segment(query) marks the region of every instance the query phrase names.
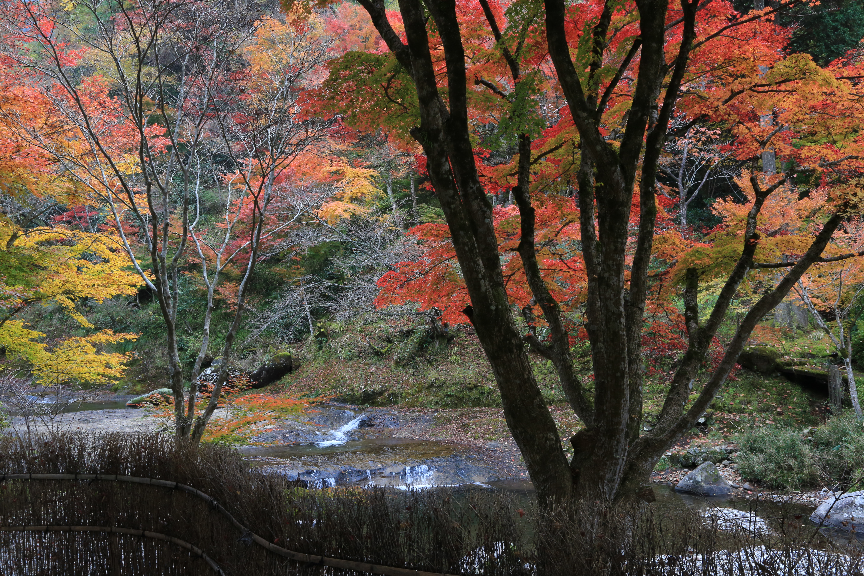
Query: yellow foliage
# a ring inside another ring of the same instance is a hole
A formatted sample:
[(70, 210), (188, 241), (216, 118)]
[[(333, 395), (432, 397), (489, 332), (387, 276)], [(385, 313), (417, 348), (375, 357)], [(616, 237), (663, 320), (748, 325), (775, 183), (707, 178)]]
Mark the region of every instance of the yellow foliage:
[(28, 327), (14, 316), (29, 305), (55, 303), (85, 328), (92, 328), (92, 324), (76, 309), (76, 304), (86, 298), (100, 302), (113, 296), (134, 294), (141, 283), (140, 277), (128, 270), (128, 258), (114, 235), (45, 227), (23, 230), (7, 220), (0, 220), (0, 317), (0, 344), (11, 354), (28, 362), (37, 380), (44, 384), (71, 382), (82, 384), (97, 384), (106, 382), (121, 375), (127, 355), (99, 352), (101, 346), (135, 338), (132, 334), (116, 334), (108, 330), (82, 337), (71, 337), (49, 344), (44, 343), (45, 334)]
[(369, 212), (368, 205), (383, 196), (383, 192), (374, 184), (378, 174), (374, 169), (361, 168), (340, 164), (329, 169), (329, 173), (336, 178), (336, 192), (334, 196), (335, 200), (326, 203), (318, 210), (318, 215), (326, 221), (331, 224), (341, 219), (348, 218), (354, 215), (363, 215)]
[(322, 205), (318, 212), (318, 216), (330, 224), (334, 224), (340, 220), (349, 218), (353, 215), (360, 215), (368, 213), (368, 210), (358, 205), (346, 202), (338, 201), (332, 201)]
[(272, 18), (266, 17), (259, 21), (253, 41), (242, 50), (249, 66), (246, 82), (246, 97), (251, 106), (257, 100), (266, 100), (273, 91), (281, 89), (287, 78), (297, 75), (300, 70), (309, 70), (305, 75), (313, 82), (320, 81), (327, 73), (323, 66), (318, 72), (314, 63), (317, 57), (316, 53), (327, 41), (323, 20), (314, 13), (299, 13), (296, 9), (289, 11), (284, 22)]
[[(743, 204), (733, 199), (719, 199), (712, 204), (711, 209), (724, 222), (701, 241), (685, 240), (673, 231), (661, 234), (655, 243), (655, 252), (658, 257), (674, 263), (671, 276), (677, 283), (683, 278), (685, 269), (692, 266), (700, 271), (700, 280), (705, 281), (726, 277), (740, 256), (743, 245), (743, 237), (748, 215), (756, 199), (749, 173), (745, 172), (734, 181), (747, 200)], [(779, 262), (785, 257), (797, 258), (806, 251), (831, 205), (827, 200), (827, 190), (823, 188), (812, 189), (805, 197), (801, 197), (800, 191), (788, 183), (772, 193), (765, 202), (757, 221), (757, 231), (761, 237), (754, 258), (754, 262)], [(833, 248), (829, 246), (825, 254), (830, 253)]]
[(7, 352), (26, 361), (31, 365), (34, 376), (40, 384), (46, 385), (74, 383), (80, 385), (91, 385), (104, 384), (122, 376), (129, 354), (100, 352), (97, 346), (128, 340), (135, 340), (136, 334), (116, 334), (110, 330), (104, 330), (85, 337), (71, 337), (60, 341), (51, 347), (40, 341), (45, 336), (40, 332), (29, 329), (19, 320), (9, 320), (0, 327), (0, 345), (6, 348)]

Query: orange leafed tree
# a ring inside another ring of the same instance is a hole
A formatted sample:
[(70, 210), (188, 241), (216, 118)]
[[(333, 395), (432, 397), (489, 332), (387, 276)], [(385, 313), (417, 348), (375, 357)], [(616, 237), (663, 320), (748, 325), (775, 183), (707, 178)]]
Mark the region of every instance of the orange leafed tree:
[[(53, 204), (74, 206), (83, 202), (83, 195), (49, 151), (46, 145), (76, 150), (69, 137), (75, 131), (65, 117), (53, 107), (51, 99), (34, 88), (31, 77), (16, 66), (11, 54), (1, 54), (0, 60), (0, 193), (3, 197), (4, 212), (0, 219), (0, 343), (10, 354), (25, 361), (38, 382), (45, 385), (58, 384), (91, 385), (109, 382), (121, 376), (129, 355), (103, 352), (104, 345), (136, 338), (131, 334), (118, 334), (105, 330), (81, 337), (62, 338), (49, 344), (45, 334), (30, 327), (22, 317), (23, 311), (35, 306), (54, 306), (77, 321), (83, 328), (94, 328), (77, 307), (84, 300), (100, 301), (116, 296), (134, 294), (141, 282), (138, 276), (128, 271), (128, 260), (117, 236), (108, 230), (86, 231), (44, 220), (42, 213)], [(27, 130), (42, 134), (38, 142), (24, 136)]]

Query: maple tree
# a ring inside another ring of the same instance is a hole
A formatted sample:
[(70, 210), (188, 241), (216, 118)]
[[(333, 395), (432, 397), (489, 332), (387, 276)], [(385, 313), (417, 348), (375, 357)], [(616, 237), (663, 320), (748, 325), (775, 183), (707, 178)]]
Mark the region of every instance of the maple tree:
[(19, 317), (23, 311), (35, 305), (56, 305), (85, 328), (94, 327), (76, 308), (81, 301), (92, 300), (97, 302), (119, 295), (135, 294), (141, 278), (125, 269), (129, 263), (115, 236), (105, 233), (91, 233), (57, 228), (40, 227), (22, 229), (6, 219), (0, 222), (0, 296), (0, 344), (9, 352), (27, 362), (38, 382), (45, 385), (56, 384), (94, 385), (112, 381), (121, 376), (128, 354), (101, 352), (103, 345), (134, 339), (134, 335), (104, 330), (85, 336), (64, 338), (50, 345), (45, 342), (45, 334), (31, 328)]
[[(315, 19), (288, 15), (285, 21), (262, 18), (252, 6), (238, 3), (229, 11), (215, 4), (144, 0), (135, 3), (86, 1), (60, 5), (49, 2), (7, 2), (6, 24), (17, 32), (11, 51), (18, 65), (37, 75), (33, 83), (72, 129), (67, 138), (72, 144), (60, 147), (36, 126), (21, 132), (28, 141), (62, 164), (93, 205), (106, 210), (132, 266), (157, 299), (164, 326), (177, 438), (200, 441), (227, 378), (232, 349), (243, 316), (247, 286), (259, 260), (262, 243), (306, 209), (292, 204), (290, 181), (295, 160), (322, 135), (323, 123), (299, 116), (296, 101), (305, 87), (315, 83), (319, 64), (327, 57), (321, 27)], [(230, 299), (234, 314), (215, 354), (224, 358), (209, 401), (198, 411), (198, 377), (212, 344), (211, 319), (220, 297)], [(186, 287), (196, 282), (203, 286), (204, 314), (201, 342), (191, 371), (186, 371), (179, 355), (178, 309), (199, 293)], [(219, 214), (204, 212), (202, 196), (215, 195), (223, 208)]]
[[(771, 15), (794, 1), (741, 16), (724, 2), (650, 0), (591, 2), (567, 5), (563, 1), (434, 3), (400, 0), (398, 13), (388, 11), (382, 1), (360, 1), (390, 52), (350, 53), (332, 64), (324, 88), (356, 127), (370, 125), (369, 103), (375, 103), (375, 123), (406, 139), (409, 134), (423, 147), (426, 169), (446, 217), (447, 227), (426, 225), (414, 230), (428, 248), (421, 262), (407, 263), (381, 279), (381, 304), (415, 300), (423, 307), (443, 306), (446, 320), (472, 322), (488, 358), (500, 390), (506, 419), (542, 502), (578, 497), (615, 503), (642, 494), (652, 468), (668, 446), (693, 426), (724, 383), (758, 319), (779, 304), (812, 264), (819, 261), (833, 233), (860, 203), (859, 71), (848, 62), (821, 69), (807, 55), (783, 56), (790, 32), (772, 23)], [(770, 155), (784, 171), (777, 175), (744, 174), (751, 197), (705, 239), (673, 226), (669, 213), (675, 202), (657, 193), (660, 162), (673, 117), (685, 125), (710, 122), (720, 125), (732, 143), (727, 153), (746, 166)], [(675, 369), (667, 378), (667, 400), (651, 430), (643, 431), (644, 338), (656, 327), (650, 317), (665, 304), (652, 296), (659, 281), (683, 297)], [(552, 361), (567, 400), (584, 425), (569, 440), (574, 453), (569, 462), (528, 362), (527, 347)], [(779, 275), (750, 306), (724, 350), (716, 350), (716, 333), (752, 270), (771, 270)], [(788, 234), (765, 223), (782, 215), (782, 203), (805, 208), (807, 198), (819, 198), (818, 209), (806, 216), (807, 233)], [(570, 344), (582, 334), (590, 343), (594, 381), (582, 382), (575, 373)], [(708, 284), (717, 294), (710, 312), (699, 311), (699, 294)], [(515, 321), (513, 309), (522, 309), (527, 333)], [(514, 206), (489, 201), (512, 194)]]
[[(114, 381), (122, 375), (129, 354), (104, 352), (104, 346), (122, 341), (135, 339), (135, 335), (103, 330), (87, 335), (48, 340), (46, 334), (33, 328), (22, 315), (33, 306), (52, 306), (72, 317), (85, 331), (94, 327), (79, 310), (79, 304), (89, 301), (100, 302), (115, 296), (135, 294), (141, 279), (127, 270), (128, 261), (116, 235), (106, 230), (84, 231), (63, 216), (53, 219), (46, 217), (58, 205), (74, 206), (82, 200), (74, 185), (45, 150), (20, 137), (18, 129), (23, 122), (41, 131), (58, 146), (67, 146), (68, 124), (32, 86), (5, 53), (0, 59), (0, 189), (3, 195), (3, 213), (0, 217), (0, 344), (13, 356), (25, 361), (37, 382), (44, 385), (60, 384), (93, 385)], [(83, 211), (76, 208), (72, 212), (80, 215)]]

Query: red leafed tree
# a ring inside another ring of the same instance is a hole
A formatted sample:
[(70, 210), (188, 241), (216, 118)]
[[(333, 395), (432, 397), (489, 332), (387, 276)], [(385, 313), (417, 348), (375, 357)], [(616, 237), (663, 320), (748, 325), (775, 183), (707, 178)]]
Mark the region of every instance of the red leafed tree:
[[(409, 134), (423, 147), (428, 173), (446, 217), (447, 229), (426, 226), (416, 232), (432, 242), (424, 263), (405, 266), (381, 280), (384, 287), (397, 291), (381, 298), (432, 301), (422, 290), (433, 286), (433, 296), (461, 298), (495, 374), (508, 424), (543, 503), (576, 498), (618, 503), (643, 493), (652, 468), (670, 444), (691, 428), (722, 386), (757, 321), (782, 300), (809, 267), (820, 258), (834, 231), (861, 200), (858, 184), (861, 115), (851, 113), (861, 86), (845, 69), (820, 69), (805, 57), (782, 58), (788, 32), (774, 25), (768, 15), (786, 5), (741, 16), (724, 1), (682, 0), (499, 2), (433, 2), (400, 0), (398, 23), (379, 0), (360, 0), (391, 54), (356, 54), (333, 64), (326, 88), (363, 125), (363, 107), (381, 101), (379, 126)], [(724, 223), (724, 241), (695, 242), (676, 229), (655, 247), (656, 235), (670, 230), (656, 180), (673, 116), (683, 123), (715, 122), (734, 139), (736, 159), (753, 165), (771, 149), (788, 171), (781, 175), (748, 177), (753, 194), (742, 213)], [(665, 268), (684, 300), (681, 350), (658, 421), (648, 433), (642, 431), (643, 340), (656, 266)], [(764, 226), (766, 203), (785, 186), (793, 172), (813, 183), (796, 192), (803, 197), (820, 184), (830, 190), (804, 242), (785, 246), (780, 260)], [(528, 346), (553, 362), (567, 400), (585, 426), (568, 439), (575, 453), (568, 460), (527, 358)], [(751, 270), (771, 267), (781, 271), (779, 279), (753, 303), (730, 342), (697, 381), (731, 303)], [(581, 382), (576, 374), (570, 349), (575, 327), (564, 313), (573, 302), (584, 302), (583, 326), (591, 347), (593, 382)], [(545, 338), (519, 332), (513, 310), (528, 304), (545, 326)], [(711, 277), (720, 279), (717, 300), (710, 312), (698, 310), (700, 285)], [(516, 206), (499, 210), (491, 200), (512, 198)], [(428, 270), (435, 283), (422, 279)]]

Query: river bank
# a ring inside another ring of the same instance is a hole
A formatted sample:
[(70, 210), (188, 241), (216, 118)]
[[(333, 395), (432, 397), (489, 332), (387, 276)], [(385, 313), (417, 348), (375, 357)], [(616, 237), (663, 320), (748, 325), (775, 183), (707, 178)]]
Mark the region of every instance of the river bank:
[[(312, 406), (303, 412), (258, 425), (248, 437), (248, 442), (235, 446), (253, 466), (307, 481), (314, 485), (359, 484), (426, 486), (463, 484), (500, 485), (530, 489), (530, 483), (520, 453), (506, 429), (501, 410), (496, 408), (437, 409), (425, 408), (366, 407), (335, 403)], [(147, 408), (116, 408), (129, 398), (117, 395), (103, 395), (65, 413), (30, 418), (31, 431), (64, 430), (98, 433), (109, 432), (135, 433), (170, 432), (172, 421)], [(814, 508), (829, 495), (826, 490), (786, 493), (759, 489), (743, 480), (731, 462), (717, 464), (720, 473), (733, 487), (732, 500), (786, 500)], [(687, 473), (689, 469), (671, 467), (655, 472), (651, 480), (656, 484), (673, 488)], [(703, 439), (693, 435), (680, 441), (672, 450), (683, 451), (695, 445), (707, 446)], [(20, 433), (27, 431), (23, 416), (14, 416), (11, 420), (12, 428)], [(216, 418), (231, 418), (231, 407), (230, 403), (217, 411)], [(562, 410), (555, 415), (563, 419), (567, 413)]]

